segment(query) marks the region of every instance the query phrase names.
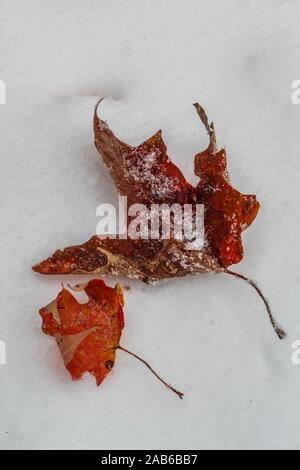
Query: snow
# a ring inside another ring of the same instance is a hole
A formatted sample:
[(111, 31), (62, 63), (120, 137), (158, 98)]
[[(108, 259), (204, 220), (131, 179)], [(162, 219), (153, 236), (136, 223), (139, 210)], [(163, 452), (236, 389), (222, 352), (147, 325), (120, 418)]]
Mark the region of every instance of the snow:
[[(197, 449), (299, 449), (300, 419), (300, 366), (292, 365), (292, 342), (300, 338), (299, 241), (299, 140), (300, 106), (292, 103), (292, 83), (299, 78), (300, 4), (294, 0), (251, 0), (188, 0), (126, 0), (51, 0), (1, 0), (0, 78), (6, 85), (6, 105), (0, 103), (1, 277), (0, 341), (6, 341), (7, 365), (0, 365), (0, 448), (75, 449)], [(91, 378), (72, 384), (62, 365), (55, 341), (41, 334), (37, 309), (54, 299), (63, 282), (84, 282), (88, 277), (57, 278), (37, 276), (29, 268), (56, 249), (88, 240), (96, 231), (98, 204), (118, 201), (107, 171), (93, 145), (92, 118), (95, 103), (104, 95), (100, 113), (121, 140), (136, 146), (162, 128), (169, 155), (193, 183), (193, 156), (208, 145), (208, 136), (191, 103), (200, 101), (215, 124), (218, 144), (226, 148), (232, 183), (244, 193), (256, 194), (262, 206), (259, 218), (244, 235), (245, 261), (235, 269), (254, 278), (271, 301), (275, 316), (288, 332), (288, 339), (279, 343), (270, 326), (261, 301), (247, 284), (225, 275), (203, 275), (147, 287), (137, 281), (123, 281), (132, 288), (126, 295), (126, 323), (122, 345), (145, 357), (173, 385), (186, 393), (183, 402), (163, 387), (138, 363), (120, 351), (112, 374), (98, 390)]]

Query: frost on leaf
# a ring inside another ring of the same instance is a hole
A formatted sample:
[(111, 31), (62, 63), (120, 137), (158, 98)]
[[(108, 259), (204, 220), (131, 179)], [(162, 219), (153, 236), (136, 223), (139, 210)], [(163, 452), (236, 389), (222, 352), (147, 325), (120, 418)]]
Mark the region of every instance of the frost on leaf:
[(159, 131), (143, 143), (135, 147), (130, 146), (120, 141), (113, 133), (105, 122), (99, 118), (97, 112), (100, 101), (95, 109), (94, 118), (94, 126), (95, 144), (104, 161), (109, 169), (112, 178), (120, 194), (128, 197), (128, 204), (131, 205), (136, 203), (145, 204), (163, 204), (184, 203), (190, 199), (190, 193), (193, 193), (193, 187), (188, 183), (180, 170), (171, 161), (167, 154), (167, 148), (162, 138), (162, 131)]
[(129, 206), (136, 203), (148, 205), (155, 204), (180, 204), (203, 204), (205, 209), (205, 247), (198, 251), (189, 251), (186, 247), (185, 241), (163, 240), (130, 240), (114, 239), (104, 240), (94, 237), (87, 243), (56, 251), (52, 256), (34, 267), (35, 271), (44, 274), (89, 273), (124, 275), (145, 280), (159, 280), (175, 277), (181, 277), (191, 274), (224, 271), (228, 267), (241, 261), (243, 257), (242, 233), (255, 219), (259, 209), (259, 204), (254, 196), (243, 195), (230, 185), (227, 168), (226, 154), (224, 150), (218, 150), (214, 125), (210, 124), (203, 108), (198, 103), (194, 105), (209, 135), (210, 142), (208, 148), (195, 156), (195, 172), (200, 180), (195, 188), (187, 181), (182, 173), (170, 160), (160, 131), (140, 145), (133, 147), (119, 140), (104, 121), (98, 117), (98, 102), (94, 115), (94, 126), (95, 144), (109, 170), (117, 189), (121, 195), (127, 196)]

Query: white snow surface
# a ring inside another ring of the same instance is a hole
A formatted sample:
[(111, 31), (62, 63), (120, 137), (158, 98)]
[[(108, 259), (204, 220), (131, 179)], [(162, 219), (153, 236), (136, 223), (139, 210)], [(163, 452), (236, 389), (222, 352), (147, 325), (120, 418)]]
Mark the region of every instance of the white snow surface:
[[(299, 79), (300, 7), (299, 0), (162, 0), (2, 0), (0, 7), (0, 78), (7, 85), (6, 105), (0, 104), (1, 274), (0, 339), (6, 343), (7, 365), (0, 365), (0, 449), (300, 449), (300, 366), (291, 364), (292, 342), (300, 339), (299, 238), (300, 163), (299, 152), (300, 107), (292, 103), (292, 81)], [(134, 281), (120, 280), (132, 289), (126, 293), (126, 324), (121, 344), (146, 358), (173, 385), (186, 393), (183, 402), (165, 388), (139, 363), (120, 351), (113, 371), (99, 389), (90, 376), (77, 383), (72, 382), (64, 368), (54, 340), (41, 334), (38, 309), (58, 295), (62, 281), (76, 283), (88, 276), (42, 277), (32, 272), (30, 267), (58, 248), (87, 241), (97, 228), (96, 206), (118, 200), (107, 170), (93, 147), (92, 110), (100, 96), (106, 97), (99, 111), (119, 138), (135, 146), (162, 128), (169, 155), (193, 183), (193, 156), (207, 145), (208, 138), (191, 103), (199, 100), (215, 124), (219, 144), (227, 149), (232, 184), (244, 193), (256, 194), (262, 206), (258, 219), (244, 235), (245, 260), (235, 269), (255, 279), (271, 301), (275, 316), (289, 334), (281, 343), (271, 329), (262, 303), (248, 285), (227, 275), (207, 275), (171, 281), (152, 287)]]

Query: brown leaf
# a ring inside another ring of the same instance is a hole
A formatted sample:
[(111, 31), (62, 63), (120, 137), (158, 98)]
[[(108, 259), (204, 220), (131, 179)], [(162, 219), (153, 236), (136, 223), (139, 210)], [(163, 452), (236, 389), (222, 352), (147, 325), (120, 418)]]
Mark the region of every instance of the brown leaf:
[(108, 168), (118, 190), (123, 195), (127, 195), (129, 204), (142, 203), (148, 206), (152, 204), (203, 204), (205, 208), (205, 246), (200, 251), (188, 250), (185, 241), (101, 239), (95, 236), (85, 244), (67, 248), (63, 251), (58, 250), (53, 256), (35, 266), (34, 270), (42, 274), (93, 273), (124, 275), (150, 281), (206, 272), (221, 272), (231, 265), (240, 262), (243, 257), (241, 234), (254, 220), (259, 210), (259, 204), (254, 196), (242, 195), (229, 184), (225, 150), (217, 150), (216, 136), (214, 125), (210, 124), (203, 108), (198, 103), (194, 105), (209, 134), (210, 142), (207, 150), (196, 155), (195, 160), (195, 173), (201, 180), (195, 189), (188, 183), (181, 172), (170, 160), (160, 131), (141, 145), (133, 147), (121, 142), (113, 133), (105, 122), (99, 118), (97, 112), (100, 101), (96, 107), (94, 117), (95, 144)]

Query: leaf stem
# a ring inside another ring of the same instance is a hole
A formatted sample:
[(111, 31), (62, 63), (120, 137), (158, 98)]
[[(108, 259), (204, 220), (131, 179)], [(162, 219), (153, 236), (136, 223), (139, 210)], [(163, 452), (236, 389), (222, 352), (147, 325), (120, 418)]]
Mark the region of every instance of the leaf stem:
[(243, 280), (248, 283), (248, 284), (254, 288), (263, 301), (267, 311), (270, 320), (274, 330), (278, 337), (281, 339), (285, 338), (286, 334), (284, 330), (278, 326), (278, 325), (273, 316), (273, 314), (270, 305), (268, 301), (256, 283), (252, 280), (241, 274), (228, 270), (224, 272), (230, 275)]
[(161, 382), (169, 389), (179, 396), (180, 399), (183, 399), (184, 394), (174, 388), (159, 376), (157, 372), (153, 370), (153, 369), (146, 361), (136, 354), (124, 348), (120, 345), (116, 348), (119, 349), (134, 357), (145, 365), (157, 379)]

